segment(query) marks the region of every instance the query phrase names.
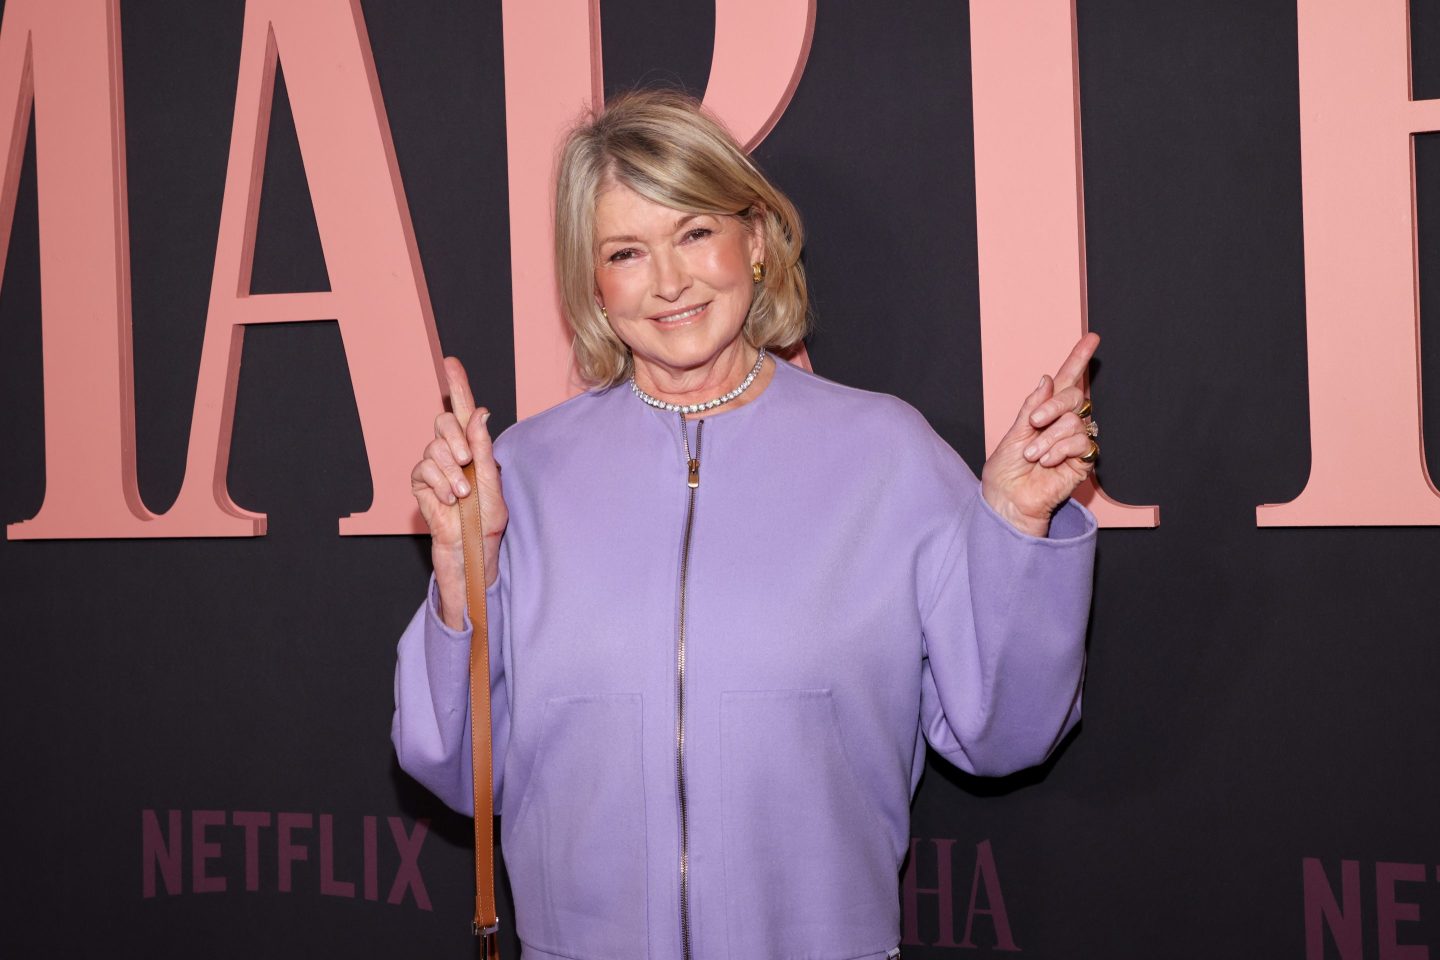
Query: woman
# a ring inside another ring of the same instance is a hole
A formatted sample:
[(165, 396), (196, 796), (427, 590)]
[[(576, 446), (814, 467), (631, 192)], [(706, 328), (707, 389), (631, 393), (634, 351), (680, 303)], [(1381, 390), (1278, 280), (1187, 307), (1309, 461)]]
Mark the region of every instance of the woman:
[(909, 803), (924, 763), (924, 741), (964, 770), (993, 775), (1040, 762), (1077, 719), (1095, 523), (1068, 495), (1090, 472), (1096, 450), (1080, 379), (1099, 338), (1083, 337), (1053, 380), (1044, 376), (978, 481), (914, 409), (894, 398), (842, 387), (773, 358), (801, 341), (807, 316), (799, 221), (792, 207), (692, 99), (650, 91), (620, 98), (569, 136), (557, 175), (557, 267), (579, 366), (597, 388), (514, 425), (492, 445), (458, 362), (447, 360), (453, 402), (412, 475), (414, 493), (432, 533), (432, 590), (400, 641), (393, 737), (402, 766), (455, 809), (470, 811), (466, 677), (468, 649), (456, 499), (468, 493), (459, 465), (475, 459), (485, 521), (497, 810), (526, 958), (882, 958), (899, 952), (898, 869), (908, 845)]

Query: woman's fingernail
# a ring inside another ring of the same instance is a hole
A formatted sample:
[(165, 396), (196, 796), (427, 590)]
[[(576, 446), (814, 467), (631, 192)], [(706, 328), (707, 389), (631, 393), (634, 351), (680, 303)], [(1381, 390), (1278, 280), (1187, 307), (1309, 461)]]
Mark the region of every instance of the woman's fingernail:
[(461, 481), (458, 485), (458, 492), (461, 497), (466, 496), (470, 493), (468, 483)]
[(1034, 459), (1037, 452), (1037, 446), (1033, 444), (1025, 449), (1024, 453), (1025, 459)]
[(490, 417), (490, 412), (487, 410), (481, 413), (481, 420), (482, 424), (487, 424)]

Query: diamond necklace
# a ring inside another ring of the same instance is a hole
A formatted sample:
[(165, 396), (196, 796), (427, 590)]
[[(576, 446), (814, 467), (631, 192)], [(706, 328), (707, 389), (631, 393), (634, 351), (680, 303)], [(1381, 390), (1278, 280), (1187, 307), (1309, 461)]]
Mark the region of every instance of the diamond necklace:
[(762, 347), (758, 352), (757, 360), (745, 378), (735, 389), (720, 397), (700, 403), (683, 405), (661, 400), (647, 393), (639, 387), (633, 373), (629, 381), (632, 391), (637, 397), (650, 406), (667, 411), (685, 414), (699, 413), (730, 402), (746, 391), (759, 373), (767, 353)]

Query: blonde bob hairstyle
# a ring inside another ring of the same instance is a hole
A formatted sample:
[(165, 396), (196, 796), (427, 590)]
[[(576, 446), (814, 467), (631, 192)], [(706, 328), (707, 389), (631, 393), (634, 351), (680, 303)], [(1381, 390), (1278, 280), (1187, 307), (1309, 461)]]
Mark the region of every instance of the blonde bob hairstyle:
[(573, 349), (580, 375), (592, 385), (613, 385), (632, 375), (632, 359), (624, 343), (615, 335), (596, 301), (597, 246), (593, 219), (599, 193), (614, 183), (624, 184), (646, 199), (686, 213), (729, 215), (764, 233), (765, 263), (742, 333), (747, 342), (783, 354), (800, 344), (809, 326), (806, 280), (800, 258), (804, 234), (794, 205), (761, 174), (728, 132), (691, 97), (670, 90), (641, 90), (620, 95), (584, 118), (566, 137), (559, 159), (555, 211), (555, 260), (562, 307), (574, 333)]

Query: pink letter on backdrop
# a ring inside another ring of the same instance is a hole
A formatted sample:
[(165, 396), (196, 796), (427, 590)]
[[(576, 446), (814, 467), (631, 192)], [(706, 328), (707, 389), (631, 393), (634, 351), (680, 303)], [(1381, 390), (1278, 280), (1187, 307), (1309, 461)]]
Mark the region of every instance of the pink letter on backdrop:
[(227, 885), (225, 876), (213, 876), (208, 873), (208, 862), (221, 856), (221, 843), (207, 840), (207, 829), (212, 826), (224, 826), (226, 819), (225, 811), (208, 810), (194, 810), (191, 816), (191, 839), (192, 869), (191, 892), (197, 893), (225, 892)]
[[(1078, 337), (1088, 329), (1077, 57), (1074, 0), (972, 0), (970, 6), (979, 282), (987, 455), (1009, 428), (1040, 373), (1053, 372)], [(1092, 481), (1075, 493), (1105, 527), (1152, 527), (1159, 524), (1159, 507), (1125, 505), (1110, 498)]]
[(41, 0), (14, 0), (6, 5), (0, 32), (0, 100), (11, 110), (11, 123), (0, 125), (0, 152), (5, 164), (0, 204), (0, 273), (4, 266), (33, 100), (35, 116), (42, 317), (46, 476), (45, 500), (35, 518), (8, 525), (9, 539), (142, 536), (151, 515), (141, 502), (136, 481), (123, 103), (117, 0), (62, 4)]
[(1298, 0), (1299, 86), (1312, 470), (1304, 490), (1292, 502), (1258, 506), (1258, 526), (1377, 525), (1440, 525), (1440, 500), (1425, 467), (1421, 422), (1412, 133), (1440, 130), (1440, 101), (1412, 101), (1407, 0)]
[[(225, 486), (244, 326), (251, 324), (336, 319), (342, 334), (370, 465), (373, 495), (370, 509), (339, 521), (341, 534), (417, 533), (424, 529), (405, 481), (421, 438), (442, 406), (440, 353), (430, 304), (365, 28), (357, 0), (249, 0), (246, 8), (235, 113), (215, 265), (184, 484), (173, 508), (147, 526), (155, 536), (244, 536), (264, 533), (265, 517), (233, 504)], [(282, 56), (286, 83), (332, 291), (252, 295), (249, 287), (277, 58)]]
[(1426, 880), (1426, 867), (1421, 864), (1378, 862), (1376, 866), (1377, 933), (1380, 960), (1429, 960), (1430, 954), (1428, 947), (1417, 944), (1400, 944), (1399, 924), (1403, 922), (1414, 923), (1422, 919), (1419, 903), (1400, 900), (1396, 888), (1397, 882), (1422, 883)]
[(158, 875), (167, 895), (183, 894), (181, 863), (183, 841), (180, 810), (168, 810), (167, 828), (162, 828), (157, 811), (145, 808), (142, 812), (142, 897), (149, 898), (156, 896)]
[(1342, 892), (1338, 901), (1326, 875), (1323, 863), (1318, 858), (1302, 858), (1302, 869), (1304, 905), (1303, 910), (1307, 960), (1325, 960), (1327, 954), (1324, 934), (1327, 927), (1342, 960), (1363, 960), (1362, 931), (1362, 915), (1359, 861), (1343, 860), (1341, 864)]
[(320, 893), (324, 895), (353, 898), (355, 894), (355, 884), (351, 881), (336, 880), (335, 875), (335, 866), (333, 816), (329, 814), (319, 814), (320, 852)]
[(310, 813), (292, 813), (282, 812), (277, 815), (277, 835), (278, 891), (285, 893), (292, 892), (292, 867), (295, 862), (304, 862), (309, 860), (308, 845), (293, 843), (293, 831), (298, 830), (309, 830), (314, 819)]
[[(1016, 945), (1009, 922), (990, 841), (986, 840), (977, 844), (977, 855), (963, 937), (959, 946), (963, 949), (973, 949), (977, 945), (971, 940), (975, 916), (983, 915), (990, 917), (995, 926), (996, 951), (1019, 952), (1020, 948)], [(986, 907), (977, 906), (982, 883), (985, 891)]]
[[(503, 4), (507, 133), (517, 415), (523, 418), (555, 404), (583, 388), (573, 372), (568, 328), (561, 314), (554, 279), (553, 238), (553, 164), (562, 134), (590, 104), (603, 100), (599, 0), (506, 0)], [(815, 14), (815, 0), (717, 0), (715, 49), (705, 102), (750, 150), (768, 134), (791, 99), (809, 53)]]
[(936, 852), (937, 886), (933, 888), (920, 887), (918, 883), (919, 839), (912, 836), (908, 864), (902, 876), (902, 945), (928, 946), (921, 938), (918, 915), (920, 895), (936, 897), (938, 921), (938, 939), (931, 946), (945, 948), (958, 948), (954, 935), (953, 848), (956, 840), (947, 838), (933, 839)]
[(709, 110), (722, 119), (747, 151), (752, 150), (770, 133), (789, 104), (806, 66), (813, 38), (816, 0), (792, 0), (782, 3), (747, 0), (718, 0), (715, 6), (716, 23), (712, 65), (704, 101)]
[(403, 821), (396, 817), (388, 817), (388, 821), (400, 862), (386, 902), (393, 905), (401, 903), (406, 889), (410, 890), (418, 908), (429, 912), (432, 908), (419, 866), (418, 858), (428, 831), (429, 820), (422, 819), (415, 822), (413, 832), (407, 835)]
[(252, 892), (259, 889), (259, 858), (258, 835), (260, 829), (269, 827), (272, 818), (268, 812), (243, 811), (235, 811), (231, 816), (232, 825), (243, 828), (245, 857), (245, 890)]

